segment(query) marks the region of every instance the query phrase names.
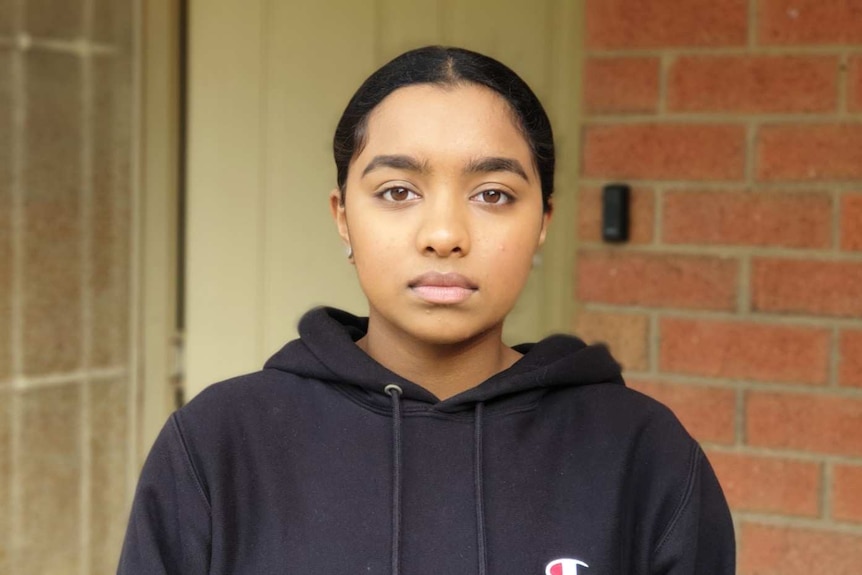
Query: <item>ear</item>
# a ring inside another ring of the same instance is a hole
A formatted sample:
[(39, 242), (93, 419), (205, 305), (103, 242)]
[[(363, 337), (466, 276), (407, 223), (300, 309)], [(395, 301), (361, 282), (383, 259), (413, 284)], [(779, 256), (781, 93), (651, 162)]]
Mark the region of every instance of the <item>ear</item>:
[(549, 200), (547, 210), (545, 210), (542, 216), (542, 223), (539, 236), (538, 247), (540, 247), (544, 244), (546, 237), (549, 225), (552, 218), (553, 212), (553, 203)]
[(330, 210), (337, 227), (338, 233), (346, 246), (350, 246), (349, 232), (346, 217), (345, 207), (341, 200), (342, 193), (337, 187), (331, 191), (329, 196)]

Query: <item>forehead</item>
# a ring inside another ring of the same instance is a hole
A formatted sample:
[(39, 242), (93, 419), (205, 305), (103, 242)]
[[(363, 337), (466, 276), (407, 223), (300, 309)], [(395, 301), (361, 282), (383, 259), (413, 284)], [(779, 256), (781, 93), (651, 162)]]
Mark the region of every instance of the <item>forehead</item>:
[(489, 88), (472, 84), (449, 86), (421, 84), (398, 89), (384, 99), (370, 114), (366, 128), (364, 148), (357, 159), (388, 153), (413, 154), (433, 162), (437, 157), (442, 161), (458, 156), (495, 155), (520, 158), (526, 165), (532, 164), (530, 147), (517, 123), (511, 106), (498, 94)]

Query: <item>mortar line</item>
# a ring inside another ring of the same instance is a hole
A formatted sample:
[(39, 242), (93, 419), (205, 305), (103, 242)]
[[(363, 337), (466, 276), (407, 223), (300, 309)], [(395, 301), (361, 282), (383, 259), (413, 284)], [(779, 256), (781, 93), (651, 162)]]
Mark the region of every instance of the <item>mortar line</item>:
[(35, 388), (40, 388), (58, 386), (79, 382), (84, 379), (95, 381), (112, 379), (123, 376), (127, 374), (127, 370), (125, 366), (117, 366), (87, 370), (80, 370), (26, 377), (20, 377), (13, 380), (13, 384), (17, 389), (24, 390)]
[(826, 531), (850, 535), (862, 535), (862, 525), (821, 519), (811, 519), (799, 517), (792, 517), (784, 515), (774, 515), (763, 513), (741, 511), (737, 511), (742, 523), (757, 524), (775, 527), (786, 527), (811, 530)]
[(758, 36), (759, 16), (758, 12), (759, 2), (756, 0), (748, 0), (748, 15), (747, 46), (749, 51), (755, 51), (758, 46)]
[(738, 287), (739, 290), (737, 303), (738, 307), (737, 313), (743, 317), (747, 317), (752, 313), (751, 304), (751, 270), (752, 266), (750, 254), (741, 254), (739, 257), (739, 264)]
[(833, 189), (830, 194), (832, 198), (832, 207), (831, 216), (832, 220), (831, 233), (831, 239), (832, 249), (836, 252), (840, 253), (841, 249), (841, 229), (842, 225), (841, 218), (841, 207), (843, 195), (839, 190)]
[(658, 246), (663, 244), (664, 209), (664, 205), (666, 196), (666, 189), (660, 185), (652, 188), (654, 197), (653, 200), (653, 208), (654, 212), (653, 221), (653, 237), (650, 245)]
[(656, 245), (646, 244), (633, 244), (626, 247), (624, 252), (620, 250), (609, 251), (606, 245), (600, 242), (583, 241), (580, 250), (585, 253), (598, 252), (606, 252), (620, 255), (625, 254), (678, 256), (695, 256), (709, 258), (737, 258), (745, 256), (785, 260), (818, 260), (817, 263), (862, 263), (862, 252), (837, 252), (830, 247), (826, 249), (755, 245), (731, 244), (708, 244), (680, 243)]
[(648, 373), (658, 376), (660, 372), (660, 335), (659, 312), (654, 310), (649, 317), (649, 366)]
[(833, 326), (830, 340), (831, 348), (829, 358), (829, 364), (828, 368), (829, 378), (828, 382), (830, 387), (838, 389), (839, 387), (839, 375), (841, 354), (840, 351), (840, 330), (838, 326)]
[(740, 448), (745, 446), (747, 439), (745, 431), (746, 427), (745, 406), (745, 397), (746, 387), (740, 386), (736, 389), (735, 396), (734, 427), (735, 445)]
[[(693, 374), (673, 372), (661, 372), (660, 377), (663, 383), (693, 387), (735, 390), (740, 389), (747, 392), (839, 399), (862, 400), (862, 389), (845, 387), (835, 389), (827, 386), (798, 382), (765, 381), (726, 377), (712, 377)], [(646, 371), (629, 370), (626, 375), (628, 379), (635, 380), (656, 378), (656, 374)]]
[(669, 179), (605, 177), (583, 177), (578, 180), (584, 186), (600, 187), (610, 180), (623, 180), (634, 185), (649, 186), (658, 186), (667, 185), (671, 191), (687, 190), (704, 191), (716, 190), (721, 191), (744, 191), (750, 188), (767, 191), (778, 191), (789, 194), (798, 193), (826, 193), (834, 190), (845, 191), (855, 191), (859, 189), (861, 179), (834, 180), (788, 181), (758, 181), (754, 185), (748, 184), (742, 180), (711, 180)]
[[(131, 240), (128, 247), (130, 263), (125, 288), (129, 290), (128, 302), (130, 318), (126, 344), (128, 351), (128, 382), (126, 402), (128, 423), (126, 429), (126, 450), (125, 481), (127, 507), (133, 496), (136, 487), (141, 433), (139, 411), (142, 406), (139, 397), (142, 393), (139, 368), (139, 345), (143, 345), (139, 338), (141, 306), (140, 261), (142, 257), (141, 236), (143, 212), (140, 159), (141, 155), (143, 100), (142, 30), (145, 24), (141, 19), (145, 9), (141, 0), (132, 0), (133, 18), (130, 63), (132, 70), (131, 89), (130, 172), (129, 192), (130, 196), (130, 228)], [(180, 53), (179, 57), (186, 57)]]
[(822, 481), (820, 494), (821, 516), (822, 518), (834, 521), (833, 499), (834, 463), (828, 461), (823, 463), (821, 473), (821, 481)]
[[(122, 171), (119, 150), (124, 150), (130, 160), (133, 146), (131, 128), (131, 122), (128, 117), (122, 117), (123, 113), (129, 114), (133, 108), (120, 110), (112, 100), (111, 119), (111, 126), (121, 125), (129, 128), (124, 142), (117, 142), (115, 129), (110, 132), (111, 170), (110, 191), (109, 195), (111, 204), (111, 228), (113, 237), (132, 234), (131, 222), (124, 223), (122, 219), (123, 212), (120, 208), (120, 198), (126, 189), (131, 194), (131, 181), (121, 181)], [(119, 298), (121, 290), (130, 288), (122, 283), (124, 262), (128, 262), (128, 278), (131, 282), (132, 254), (128, 251), (124, 252), (122, 242), (112, 242), (110, 274), (111, 281), (110, 296), (113, 309), (119, 315), (131, 313), (129, 308), (124, 309), (118, 304), (125, 300), (128, 306), (132, 306), (132, 298)], [(110, 71), (110, 87), (112, 94), (116, 94), (117, 69), (119, 64), (112, 60)], [(120, 342), (121, 329), (118, 322), (111, 322), (108, 327), (113, 342)], [(113, 353), (116, 348), (112, 347), (111, 361), (125, 363), (129, 361), (128, 354), (122, 359)], [(125, 247), (130, 250), (132, 237)], [(129, 340), (126, 345), (131, 346), (134, 340)], [(126, 328), (131, 330), (131, 320)], [(131, 169), (127, 176), (131, 178)], [(126, 144), (126, 148), (119, 144)], [(127, 353), (130, 347), (126, 347)], [(132, 85), (131, 90), (136, 88)]]
[(63, 40), (40, 37), (36, 37), (25, 34), (27, 36), (29, 45), (28, 49), (34, 51), (42, 51), (75, 55), (81, 54), (81, 44), (87, 44), (90, 51), (97, 54), (110, 55), (116, 54), (117, 50), (114, 46), (91, 41), (86, 38), (82, 38), (71, 40)]
[(855, 466), (862, 464), (862, 457), (816, 452), (809, 452), (793, 449), (783, 449), (763, 447), (748, 445), (731, 445), (706, 441), (704, 445), (710, 451), (731, 454), (747, 455), (764, 458), (789, 460), (797, 462), (814, 463), (830, 462), (835, 464)]
[[(12, 258), (11, 321), (12, 335), (11, 350), (12, 376), (14, 380), (22, 375), (24, 370), (23, 328), (24, 286), (24, 257), (25, 221), (24, 198), (24, 167), (26, 159), (25, 134), (28, 101), (26, 93), (26, 77), (25, 57), (27, 46), (26, 37), (20, 32), (23, 28), (23, 0), (19, 0), (14, 6), (15, 29), (19, 32), (17, 38), (21, 47), (11, 53), (12, 117), (12, 180), (11, 184), (12, 232)], [(23, 458), (23, 408), (22, 391), (14, 386), (8, 391), (11, 395), (11, 424), (9, 509), (10, 513), (10, 551), (9, 562), (13, 575), (21, 575), (19, 569), (22, 557), (23, 537), (23, 489), (20, 463)]]
[[(81, 146), (80, 150), (81, 172), (81, 256), (82, 353), (81, 364), (86, 372), (92, 364), (93, 303), (91, 285), (94, 267), (93, 256), (93, 187), (94, 183), (93, 154), (94, 127), (93, 122), (93, 57), (89, 40), (92, 36), (93, 0), (84, 0), (83, 5), (84, 20), (83, 25), (83, 36), (79, 43), (81, 78), (80, 106), (81, 118)], [(81, 444), (80, 517), (81, 517), (79, 566), (81, 575), (89, 575), (91, 562), (92, 460), (91, 440), (90, 381), (85, 377), (81, 382), (80, 440)]]
[(839, 124), (858, 125), (862, 119), (862, 112), (853, 112), (839, 113), (835, 111), (822, 113), (812, 112), (797, 113), (779, 112), (772, 113), (759, 111), (752, 112), (728, 110), (720, 112), (666, 112), (660, 116), (653, 114), (594, 114), (583, 118), (582, 123), (587, 127), (607, 125), (611, 123), (622, 125), (637, 125), (642, 124), (672, 126), (688, 126), (694, 124), (743, 126), (748, 122), (754, 121), (774, 125), (802, 125)]
[(664, 53), (674, 56), (683, 55), (692, 55), (700, 57), (743, 56), (761, 57), (766, 56), (834, 56), (846, 51), (853, 53), (861, 52), (859, 44), (801, 45), (786, 46), (768, 45), (762, 45), (750, 46), (746, 44), (734, 47), (720, 46), (686, 46), (643, 48), (612, 48), (602, 49), (593, 48), (588, 51), (588, 56), (597, 58), (656, 57)]
[(659, 84), (658, 105), (655, 114), (660, 118), (664, 118), (668, 113), (668, 86), (670, 79), (670, 71), (672, 62), (677, 58), (671, 56), (666, 52), (662, 52), (659, 58)]
[(598, 311), (632, 313), (649, 313), (658, 309), (666, 317), (690, 319), (706, 321), (727, 321), (741, 323), (752, 323), (760, 325), (808, 327), (815, 328), (830, 329), (835, 325), (848, 329), (862, 329), (862, 317), (837, 317), (780, 313), (757, 312), (745, 317), (740, 317), (735, 310), (713, 310), (707, 309), (659, 308), (642, 305), (630, 305), (596, 302), (582, 302), (582, 307), (587, 310)]
[(838, 76), (836, 86), (838, 92), (836, 101), (837, 113), (843, 116), (849, 114), (848, 105), (848, 94), (849, 84), (848, 80), (849, 70), (849, 58), (846, 52), (839, 55), (839, 61)]
[(755, 174), (756, 170), (756, 150), (757, 138), (760, 128), (760, 123), (754, 120), (747, 123), (746, 127), (745, 144), (746, 148), (745, 153), (744, 179), (748, 188), (752, 188), (756, 182)]

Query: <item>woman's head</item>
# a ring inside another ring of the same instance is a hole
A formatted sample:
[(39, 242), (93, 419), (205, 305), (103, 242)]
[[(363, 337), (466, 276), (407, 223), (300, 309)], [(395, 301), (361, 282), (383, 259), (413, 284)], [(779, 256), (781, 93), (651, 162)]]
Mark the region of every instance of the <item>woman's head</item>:
[(503, 98), (509, 106), (513, 120), (522, 133), (531, 150), (534, 167), (540, 178), (544, 211), (549, 211), (554, 179), (555, 155), (552, 129), (548, 118), (539, 100), (525, 82), (514, 72), (503, 64), (487, 56), (460, 48), (430, 46), (409, 51), (397, 57), (373, 73), (360, 87), (349, 102), (337, 126), (333, 144), (334, 157), (337, 169), (337, 185), (343, 196), (351, 163), (364, 147), (369, 116), (385, 98), (400, 88), (420, 84), (427, 84), (445, 87), (473, 84), (487, 87)]

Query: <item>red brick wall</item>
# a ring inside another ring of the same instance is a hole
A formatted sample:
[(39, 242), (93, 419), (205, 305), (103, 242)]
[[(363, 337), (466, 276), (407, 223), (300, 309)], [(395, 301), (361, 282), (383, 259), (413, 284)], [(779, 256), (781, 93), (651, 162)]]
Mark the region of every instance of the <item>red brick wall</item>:
[[(624, 365), (629, 384), (668, 404), (708, 452), (734, 511), (739, 545), (739, 574), (750, 575), (825, 573), (862, 574), (862, 0), (586, 0), (583, 151), (579, 205), (575, 330), (588, 340), (606, 341)], [(607, 182), (627, 182), (633, 187), (631, 241), (620, 246), (600, 242), (600, 189)]]

